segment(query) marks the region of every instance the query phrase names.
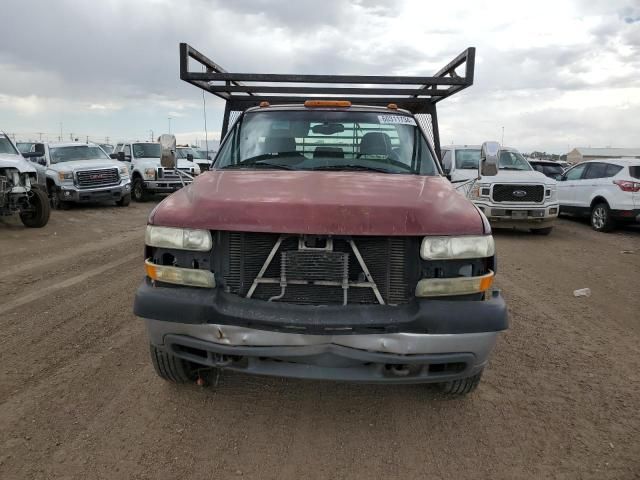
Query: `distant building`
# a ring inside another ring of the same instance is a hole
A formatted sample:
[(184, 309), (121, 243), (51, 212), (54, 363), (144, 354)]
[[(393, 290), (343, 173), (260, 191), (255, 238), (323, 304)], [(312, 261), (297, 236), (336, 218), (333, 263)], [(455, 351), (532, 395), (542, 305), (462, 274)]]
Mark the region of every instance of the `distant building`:
[(640, 148), (592, 148), (579, 147), (575, 148), (567, 154), (567, 161), (572, 164), (583, 162), (581, 161), (609, 158), (618, 158), (627, 157), (640, 158)]

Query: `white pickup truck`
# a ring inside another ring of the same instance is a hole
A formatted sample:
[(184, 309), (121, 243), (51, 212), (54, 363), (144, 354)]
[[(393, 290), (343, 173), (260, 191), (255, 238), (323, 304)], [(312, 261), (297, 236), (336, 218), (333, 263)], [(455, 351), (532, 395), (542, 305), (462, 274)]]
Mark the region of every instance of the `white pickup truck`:
[[(160, 144), (156, 142), (122, 142), (117, 144), (113, 152), (110, 156), (128, 165), (132, 183), (132, 198), (139, 202), (147, 200), (150, 195), (161, 193), (172, 193), (193, 181), (188, 176), (182, 176), (173, 169), (164, 169), (160, 162)], [(192, 177), (197, 175), (201, 172), (197, 163), (185, 159), (178, 160), (178, 170)]]
[(533, 169), (520, 153), (515, 148), (501, 147), (497, 175), (489, 177), (480, 177), (478, 167), (481, 154), (481, 145), (450, 145), (441, 148), (443, 168), (454, 185), (464, 185), (466, 181), (470, 187), (466, 192), (468, 196), (483, 212), (495, 228), (528, 228), (533, 233), (546, 235), (551, 232), (559, 211), (559, 206), (556, 188), (556, 181)]

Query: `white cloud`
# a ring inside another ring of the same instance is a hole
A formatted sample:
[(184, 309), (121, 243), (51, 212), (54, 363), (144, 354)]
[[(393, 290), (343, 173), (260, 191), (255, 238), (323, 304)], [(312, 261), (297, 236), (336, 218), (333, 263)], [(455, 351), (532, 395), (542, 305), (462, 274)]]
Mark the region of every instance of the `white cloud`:
[[(73, 131), (85, 130), (120, 137), (148, 137), (149, 130), (166, 131), (169, 116), (174, 117), (171, 128), (192, 136), (203, 128), (201, 91), (178, 80), (178, 41), (187, 41), (229, 70), (282, 73), (431, 74), (467, 46), (477, 46), (475, 86), (439, 104), (442, 140), (477, 142), (500, 133), (503, 124), (510, 144), (525, 149), (566, 149), (566, 141), (572, 146), (610, 137), (611, 142), (628, 145), (637, 137), (640, 114), (637, 74), (640, 64), (640, 12), (636, 1), (578, 0), (563, 2), (540, 0), (532, 4), (508, 1), (461, 1), (457, 2), (324, 0), (320, 9), (316, 1), (264, 0), (211, 0), (131, 2), (121, 0), (93, 3), (71, 0), (30, 2), (5, 0), (2, 13), (9, 18), (29, 18), (29, 29), (18, 22), (6, 22), (2, 33), (12, 41), (0, 43), (0, 123), (4, 128), (26, 131), (56, 131), (60, 122)], [(223, 102), (207, 95), (208, 126), (219, 130)], [(124, 17), (140, 19), (133, 28), (119, 28)]]

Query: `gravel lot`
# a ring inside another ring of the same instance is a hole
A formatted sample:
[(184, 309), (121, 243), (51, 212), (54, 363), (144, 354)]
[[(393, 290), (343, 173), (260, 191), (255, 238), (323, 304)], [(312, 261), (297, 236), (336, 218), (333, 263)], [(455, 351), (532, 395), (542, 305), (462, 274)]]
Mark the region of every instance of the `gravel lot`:
[[(40, 230), (24, 229), (15, 219), (0, 220), (0, 479), (63, 478), (152, 478), (369, 479), (373, 478), (506, 479), (534, 478), (627, 479), (640, 477), (640, 229), (631, 227), (612, 234), (598, 234), (582, 221), (562, 219), (549, 238), (513, 232), (496, 233), (499, 256), (499, 281), (510, 308), (511, 329), (501, 337), (479, 389), (466, 399), (446, 400), (427, 386), (381, 386), (323, 383), (223, 374), (217, 388), (175, 387), (158, 379), (152, 369), (142, 322), (132, 315), (133, 294), (142, 276), (142, 246), (145, 220), (154, 203), (144, 203), (121, 209), (114, 207), (86, 207), (53, 213), (48, 227)], [(592, 297), (574, 299), (573, 290), (591, 287)]]

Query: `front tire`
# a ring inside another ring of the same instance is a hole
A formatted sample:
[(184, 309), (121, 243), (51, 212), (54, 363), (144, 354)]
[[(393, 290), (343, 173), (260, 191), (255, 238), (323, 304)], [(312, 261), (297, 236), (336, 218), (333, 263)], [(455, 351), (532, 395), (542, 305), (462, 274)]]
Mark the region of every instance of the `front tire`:
[(530, 230), (532, 234), (541, 235), (546, 236), (550, 234), (553, 229), (553, 227), (547, 227), (543, 228), (537, 229), (532, 229)]
[(439, 385), (441, 393), (447, 396), (456, 397), (464, 396), (474, 391), (480, 382), (483, 370), (472, 376), (460, 379), (442, 383)]
[(120, 199), (121, 200), (116, 201), (116, 205), (120, 207), (126, 207), (130, 204), (131, 200), (131, 196), (132, 195), (128, 194), (124, 196)]
[(150, 352), (151, 358), (156, 374), (163, 379), (169, 382), (180, 384), (189, 383), (193, 383), (197, 378), (196, 368), (194, 364), (159, 349), (153, 345), (150, 345)]
[(28, 212), (20, 213), (20, 218), (24, 226), (31, 228), (42, 228), (47, 224), (50, 216), (50, 209), (49, 200), (47, 194), (41, 190), (35, 188), (31, 190), (32, 194), (30, 198), (30, 203), (33, 210)]
[(143, 180), (139, 176), (133, 180), (132, 185), (132, 198), (137, 202), (145, 202), (148, 198), (148, 194), (145, 189)]
[(615, 227), (615, 222), (612, 216), (611, 211), (607, 203), (604, 202), (596, 204), (592, 209), (590, 219), (592, 228), (597, 231), (602, 232), (608, 232), (612, 231)]
[(70, 202), (60, 200), (59, 194), (55, 186), (49, 186), (49, 195), (50, 203), (51, 207), (55, 210), (68, 210), (71, 206)]

